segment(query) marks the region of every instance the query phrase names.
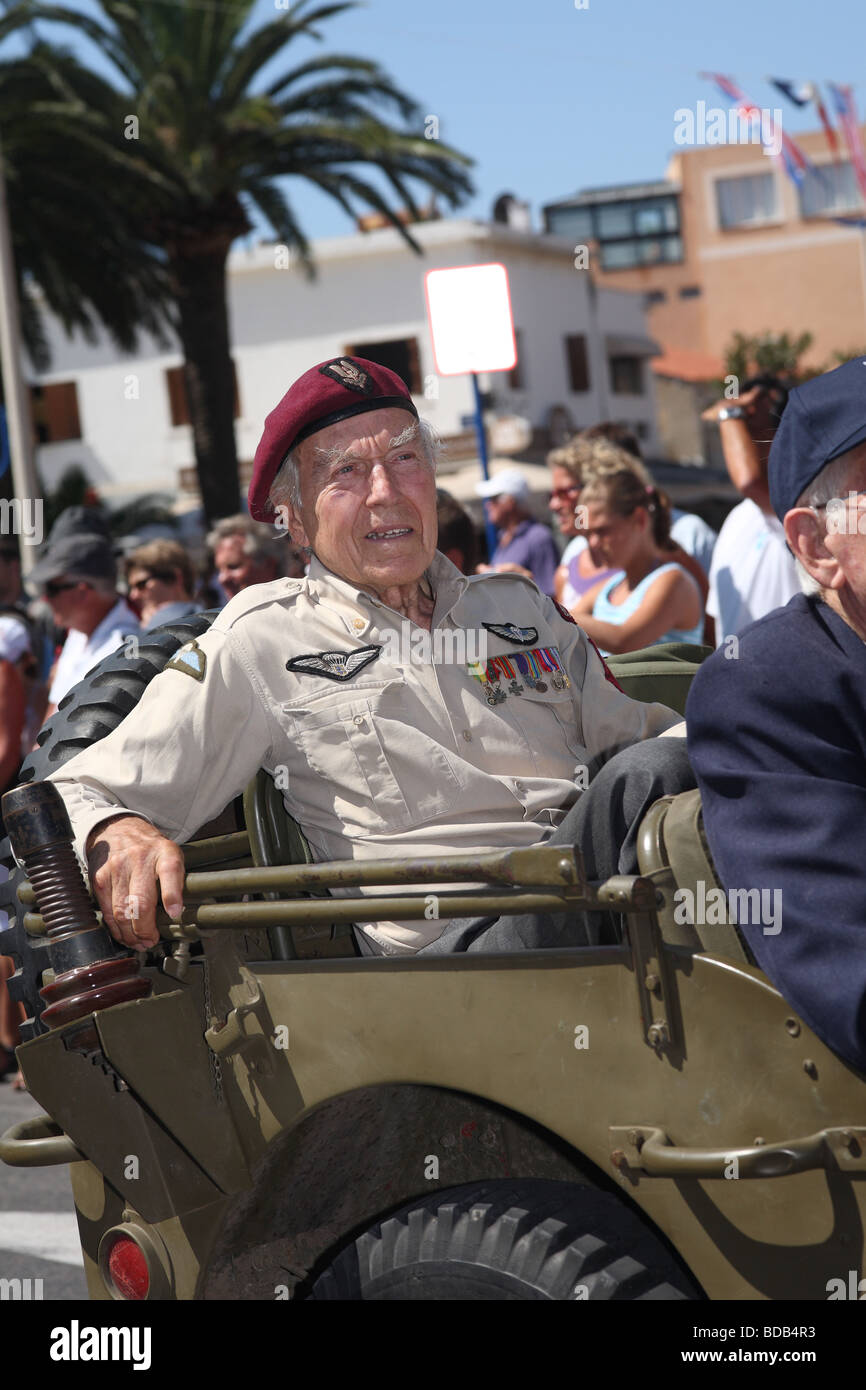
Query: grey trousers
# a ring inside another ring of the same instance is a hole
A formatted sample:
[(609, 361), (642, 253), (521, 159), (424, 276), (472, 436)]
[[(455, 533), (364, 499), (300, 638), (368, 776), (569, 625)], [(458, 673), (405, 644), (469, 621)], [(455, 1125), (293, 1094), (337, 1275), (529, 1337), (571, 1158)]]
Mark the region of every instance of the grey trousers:
[[(588, 880), (602, 880), (616, 874), (637, 873), (637, 831), (647, 810), (659, 798), (695, 788), (696, 781), (687, 756), (685, 739), (664, 737), (643, 741), (625, 748), (599, 770), (547, 843), (576, 845), (582, 852)], [(452, 919), (446, 923), (440, 937), (417, 954), (436, 955), (465, 951), (482, 952), (505, 952), (552, 947), (572, 947), (614, 943), (618, 938), (618, 923), (612, 915), (603, 913), (559, 913)], [(380, 954), (368, 936), (358, 943), (364, 954)]]

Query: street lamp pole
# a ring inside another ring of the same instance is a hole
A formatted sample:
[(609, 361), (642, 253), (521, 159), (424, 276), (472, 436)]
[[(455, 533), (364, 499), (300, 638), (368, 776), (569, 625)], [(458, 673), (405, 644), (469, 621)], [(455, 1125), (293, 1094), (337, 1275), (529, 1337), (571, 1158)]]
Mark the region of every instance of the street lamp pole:
[[(25, 499), (37, 500), (38, 485), (36, 475), (28, 394), (21, 368), (21, 338), (19, 309), (6, 194), (5, 175), (2, 152), (0, 146), (0, 367), (3, 381), (14, 497), (23, 503)], [(21, 572), (26, 575), (34, 561), (32, 546), (20, 543)], [(13, 518), (18, 515), (17, 508), (9, 512)]]

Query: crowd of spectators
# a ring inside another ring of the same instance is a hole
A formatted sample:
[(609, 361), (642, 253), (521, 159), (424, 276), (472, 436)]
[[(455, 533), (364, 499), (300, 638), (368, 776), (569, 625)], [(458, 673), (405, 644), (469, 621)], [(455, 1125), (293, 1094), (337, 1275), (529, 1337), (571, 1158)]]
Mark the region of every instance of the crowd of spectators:
[(440, 523), (449, 539), (451, 557), (465, 572), (494, 570), (523, 573), (568, 610), (604, 651), (620, 653), (670, 641), (719, 646), (800, 591), (796, 569), (781, 526), (771, 507), (767, 478), (769, 452), (787, 402), (788, 391), (779, 379), (765, 374), (746, 381), (737, 400), (722, 399), (704, 411), (704, 420), (718, 427), (728, 476), (743, 500), (733, 507), (719, 534), (698, 515), (675, 508), (644, 462), (638, 438), (625, 425), (600, 421), (548, 453), (551, 489), (548, 503), (558, 537), (531, 516), (528, 483), (519, 469), (505, 469), (475, 487), (500, 538), (488, 564), (473, 563), (481, 541), (466, 512), (440, 488)]
[[(0, 794), (16, 784), (21, 763), (34, 744), (38, 731), (53, 715), (64, 698), (102, 658), (124, 647), (134, 656), (141, 636), (206, 608), (220, 607), (247, 586), (304, 573), (305, 555), (284, 535), (242, 513), (220, 521), (207, 536), (201, 555), (175, 539), (160, 536), (126, 548), (111, 535), (108, 516), (99, 506), (69, 507), (56, 521), (33, 567), (22, 584), (19, 550), (14, 537), (0, 537)], [(14, 1058), (23, 1011), (10, 999), (6, 983), (14, 968), (11, 958), (0, 956), (0, 1077), (15, 1072), (14, 1086), (24, 1086)]]

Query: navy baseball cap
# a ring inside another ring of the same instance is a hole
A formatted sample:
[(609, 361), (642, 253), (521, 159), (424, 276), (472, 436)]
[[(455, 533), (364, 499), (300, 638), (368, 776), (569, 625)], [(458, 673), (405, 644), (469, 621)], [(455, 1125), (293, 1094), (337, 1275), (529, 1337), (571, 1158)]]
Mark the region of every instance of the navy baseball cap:
[(858, 357), (831, 371), (806, 382), (792, 391), (770, 451), (768, 469), (770, 495), (773, 507), (780, 520), (796, 505), (797, 500), (826, 464), (866, 441), (866, 358)]

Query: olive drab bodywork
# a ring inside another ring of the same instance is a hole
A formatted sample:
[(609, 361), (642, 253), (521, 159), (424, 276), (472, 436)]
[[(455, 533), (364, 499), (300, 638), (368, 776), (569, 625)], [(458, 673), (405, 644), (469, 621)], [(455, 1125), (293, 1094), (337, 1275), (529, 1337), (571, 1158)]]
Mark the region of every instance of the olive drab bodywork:
[[(0, 1155), (8, 1164), (69, 1164), (91, 1299), (398, 1298), (404, 1274), (429, 1275), (429, 1297), (643, 1297), (824, 1300), (831, 1283), (864, 1266), (865, 1079), (826, 1048), (757, 969), (732, 923), (695, 927), (681, 921), (682, 892), (717, 888), (701, 829), (697, 792), (656, 803), (640, 830), (640, 876), (587, 886), (578, 854), (558, 847), (408, 861), (316, 865), (268, 779), (260, 773), (231, 822), (185, 846), (187, 876), (183, 922), (161, 921), (162, 942), (142, 971), (153, 987), (146, 996), (95, 1008), (45, 1031), (31, 987), (31, 1035), (17, 1052), (29, 1089), (46, 1113), (0, 1138)], [(560, 909), (582, 905), (623, 914), (619, 945), (498, 955), (356, 957), (349, 923), (373, 912), (350, 893), (361, 881), (388, 890), (387, 917), (419, 917), (449, 896), (439, 885), (472, 884), (472, 912)], [(514, 1210), (534, 1240), (554, 1211), (568, 1237), (595, 1233), (596, 1242), (574, 1242), (567, 1278), (527, 1274), (513, 1252), (501, 1264), (462, 1237), (468, 1212), (482, 1234)], [(47, 982), (46, 925), (32, 887), (19, 869), (6, 892), (19, 978)], [(453, 1293), (455, 1274), (487, 1281), (487, 1293)], [(134, 1278), (121, 1257), (132, 1248)], [(404, 1245), (384, 1237), (399, 1226)]]

